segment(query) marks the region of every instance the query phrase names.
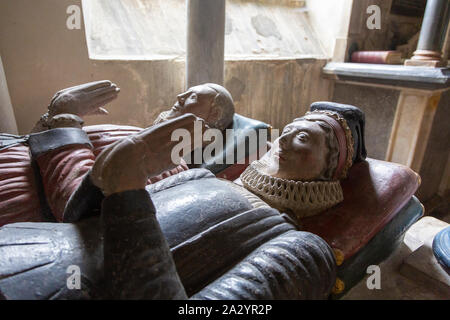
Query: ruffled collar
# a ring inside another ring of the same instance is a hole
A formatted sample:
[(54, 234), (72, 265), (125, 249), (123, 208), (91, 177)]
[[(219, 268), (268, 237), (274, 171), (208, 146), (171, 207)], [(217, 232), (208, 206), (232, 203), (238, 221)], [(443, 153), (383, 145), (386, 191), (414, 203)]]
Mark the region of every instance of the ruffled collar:
[(264, 161), (260, 160), (251, 163), (241, 175), (240, 178), (245, 188), (262, 198), (266, 202), (273, 207), (292, 216), (294, 219), (298, 220), (304, 217), (315, 215), (343, 201), (343, 192), (339, 181), (306, 181), (308, 182), (290, 180), (274, 177), (266, 174), (261, 170), (268, 166)]

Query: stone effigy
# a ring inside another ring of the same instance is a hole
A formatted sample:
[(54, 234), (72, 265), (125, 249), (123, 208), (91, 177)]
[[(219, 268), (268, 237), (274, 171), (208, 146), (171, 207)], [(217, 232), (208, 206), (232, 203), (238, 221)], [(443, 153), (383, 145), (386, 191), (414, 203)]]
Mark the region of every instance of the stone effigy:
[(164, 111), (158, 116), (154, 123), (155, 124), (174, 118), (187, 113), (192, 113), (204, 120), (208, 127), (223, 130), (229, 127), (233, 120), (233, 116), (235, 112), (233, 100), (227, 89), (219, 85), (212, 83), (206, 83), (204, 84), (195, 86), (190, 88), (185, 92), (178, 95), (177, 100), (170, 110)]
[[(78, 119), (68, 116), (65, 125), (75, 123), (74, 127), (51, 129), (32, 136), (29, 142), (32, 156), (46, 186), (57, 185), (59, 175), (47, 173), (58, 172), (69, 178), (60, 189), (43, 188), (52, 212), (59, 220), (73, 224), (11, 224), (0, 229), (0, 288), (0, 292), (6, 299), (92, 298), (155, 299), (183, 298), (206, 299), (326, 299), (335, 285), (337, 266), (355, 250), (354, 244), (339, 238), (339, 234), (322, 233), (320, 218), (324, 213), (323, 223), (339, 222), (330, 211), (335, 207), (346, 215), (362, 216), (355, 208), (345, 209), (343, 198), (349, 195), (342, 191), (339, 179), (344, 179), (343, 190), (348, 185), (346, 177), (353, 164), (359, 168), (365, 164), (364, 129), (364, 116), (358, 108), (325, 102), (312, 104), (312, 112), (288, 125), (267, 156), (249, 167), (241, 178), (245, 187), (216, 178), (206, 169), (193, 169), (181, 171), (148, 186), (148, 179), (174, 167), (170, 153), (175, 143), (170, 138), (172, 130), (183, 128), (193, 133), (194, 122), (200, 121), (205, 128), (207, 123), (188, 113), (164, 121), (104, 147), (100, 154), (94, 156), (89, 138), (77, 127)], [(371, 199), (387, 210), (370, 215), (386, 221), (402, 207), (415, 191), (414, 184), (406, 181), (397, 183), (406, 197), (388, 206), (373, 195)], [(83, 280), (81, 290), (75, 291), (66, 288), (66, 267), (80, 265)], [(315, 196), (334, 200), (315, 203), (303, 201), (308, 195), (308, 188), (294, 187), (297, 182), (304, 184), (313, 183)], [(73, 159), (82, 169), (71, 175), (73, 164), (66, 159)], [(337, 243), (343, 249), (342, 258), (334, 248)], [(332, 189), (316, 187), (320, 182), (331, 185)], [(320, 236), (300, 230), (316, 230)], [(294, 192), (296, 197), (286, 197), (286, 192)], [(29, 291), (30, 280), (37, 291)], [(371, 239), (354, 239), (361, 244)], [(27, 239), (36, 239), (28, 248)], [(309, 220), (304, 217), (319, 219), (319, 223)], [(26, 256), (23, 252), (33, 252), (37, 254)], [(408, 172), (405, 177), (416, 177)], [(366, 174), (358, 178), (363, 181)]]
[[(84, 84), (60, 90), (52, 98), (46, 113), (41, 117), (32, 130), (34, 134), (51, 129), (62, 128), (82, 128), (87, 134), (90, 140), (85, 143), (85, 148), (78, 147), (76, 154), (73, 150), (59, 151), (59, 157), (55, 162), (52, 155), (35, 154), (34, 160), (30, 159), (28, 145), (29, 135), (19, 137), (5, 134), (0, 136), (0, 162), (4, 164), (0, 169), (0, 179), (4, 182), (0, 188), (0, 226), (8, 223), (26, 221), (62, 221), (62, 212), (67, 201), (84, 175), (104, 148), (122, 138), (140, 132), (142, 128), (126, 126), (102, 125), (83, 127), (83, 117), (89, 115), (105, 115), (109, 112), (103, 107), (118, 96), (120, 89), (112, 81), (104, 80)], [(228, 126), (233, 119), (234, 107), (231, 96), (225, 88), (214, 84), (205, 84), (191, 88), (186, 92), (179, 95), (173, 109), (162, 113), (169, 115), (156, 119), (155, 124), (188, 112), (195, 113), (210, 120), (209, 125), (214, 129), (215, 125)], [(149, 183), (153, 183), (169, 176), (188, 169), (186, 164), (182, 163), (174, 168), (149, 179)], [(63, 195), (57, 189), (63, 185), (65, 191)], [(60, 176), (52, 175), (53, 170), (59, 171)], [(39, 171), (40, 177), (35, 178), (35, 171)], [(59, 140), (65, 139), (60, 131)], [(67, 178), (61, 181), (61, 175)], [(38, 161), (41, 167), (35, 166)], [(93, 150), (88, 149), (92, 144)], [(57, 165), (65, 162), (64, 166)], [(72, 134), (77, 131), (72, 129)]]
[[(169, 151), (176, 142), (170, 141), (170, 133), (177, 127), (192, 131), (196, 117), (188, 114), (152, 127), (108, 147), (98, 156), (92, 169), (85, 177), (66, 205), (63, 217), (68, 221), (82, 220), (78, 226), (86, 239), (72, 239), (76, 232), (67, 232), (67, 226), (54, 224), (51, 230), (64, 236), (50, 240), (53, 253), (65, 243), (64, 251), (53, 262), (43, 266), (65, 270), (61, 265), (82, 261), (81, 269), (85, 280), (85, 289), (77, 292), (83, 297), (140, 298), (240, 298), (273, 298), (286, 299), (311, 298), (318, 299), (327, 297), (334, 283), (335, 264), (332, 251), (324, 241), (312, 234), (298, 231), (275, 210), (269, 207), (254, 207), (249, 200), (230, 186), (231, 182), (218, 180), (205, 169), (188, 170), (152, 185), (145, 191), (147, 177), (167, 169), (172, 165)], [(22, 270), (3, 277), (0, 290), (5, 298), (22, 297), (30, 291), (21, 286), (20, 278), (33, 278), (28, 269), (24, 270), (20, 264), (14, 264), (18, 250), (12, 243), (20, 233), (20, 239), (39, 236), (42, 232), (39, 226), (28, 224), (25, 232), (14, 231), (15, 237), (6, 236), (16, 225), (8, 225), (2, 230), (11, 245), (2, 246), (4, 260), (0, 262), (7, 270), (17, 268)], [(66, 298), (74, 292), (66, 290), (64, 282), (54, 282), (56, 272), (52, 272), (52, 277), (41, 277), (40, 291), (44, 298)], [(100, 206), (102, 228), (96, 223), (82, 221)], [(40, 262), (49, 252), (42, 248), (37, 258)], [(34, 276), (41, 271), (39, 266), (31, 269)], [(259, 273), (248, 275), (249, 266)], [(38, 145), (45, 146), (45, 136), (36, 136), (43, 139)], [(103, 243), (97, 238), (101, 229)], [(98, 260), (103, 263), (98, 270)], [(72, 253), (64, 257), (65, 252)]]
[[(313, 103), (311, 110), (304, 116), (295, 120), (284, 128), (282, 134), (274, 143), (272, 148), (261, 160), (253, 162), (242, 175), (241, 179), (245, 187), (259, 196), (272, 206), (282, 211), (289, 212), (294, 218), (299, 219), (317, 214), (342, 202), (344, 197), (339, 180), (346, 179), (348, 171), (354, 162), (364, 161), (366, 153), (363, 141), (365, 115), (357, 108), (352, 106), (328, 103)], [(350, 127), (358, 129), (352, 131)]]
[(81, 128), (83, 122), (82, 117), (89, 115), (105, 115), (109, 112), (103, 107), (108, 103), (116, 99), (120, 91), (117, 85), (106, 80), (87, 83), (60, 90), (53, 96), (48, 107), (48, 111), (41, 117), (32, 130), (32, 132), (39, 132), (60, 127), (76, 127)]

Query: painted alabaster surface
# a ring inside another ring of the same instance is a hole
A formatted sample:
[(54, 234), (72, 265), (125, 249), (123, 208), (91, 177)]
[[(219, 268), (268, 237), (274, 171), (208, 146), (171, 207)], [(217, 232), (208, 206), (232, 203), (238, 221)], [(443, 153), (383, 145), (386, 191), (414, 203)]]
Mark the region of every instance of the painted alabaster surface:
[[(140, 141), (145, 132), (137, 133), (143, 129), (135, 127), (121, 129), (105, 126), (97, 130), (89, 127), (83, 128), (94, 148), (92, 153), (88, 148), (75, 152), (77, 147), (66, 147), (67, 150), (45, 155), (39, 158), (40, 172), (45, 192), (49, 194), (52, 212), (50, 219), (55, 216), (58, 221), (62, 221), (66, 203), (80, 182), (83, 176), (94, 163), (94, 161), (106, 147), (120, 139), (125, 139), (117, 148), (130, 148), (133, 144), (147, 147), (164, 155), (160, 157), (160, 166), (169, 168), (150, 178), (147, 183), (154, 183), (169, 176), (188, 169), (185, 163), (181, 160), (179, 165), (174, 168), (172, 163), (168, 164), (170, 151), (174, 143), (164, 145), (154, 141), (149, 145)], [(120, 91), (117, 85), (108, 80), (103, 80), (83, 84), (60, 90), (54, 95), (49, 104), (48, 111), (39, 120), (33, 129), (33, 133), (42, 132), (57, 128), (82, 128), (84, 116), (109, 114), (105, 106), (117, 97)], [(212, 126), (226, 127), (232, 121), (234, 110), (233, 101), (228, 91), (220, 85), (210, 83), (194, 87), (179, 95), (169, 117), (165, 121), (190, 112), (194, 112), (207, 119)], [(16, 167), (24, 168), (21, 162), (5, 166), (0, 174), (9, 177), (12, 173), (15, 180), (20, 179), (20, 187), (26, 191), (22, 194), (30, 194), (35, 195), (36, 191), (27, 189), (38, 188), (32, 176), (19, 171)], [(0, 194), (0, 199), (4, 203), (0, 207), (4, 212), (14, 205), (19, 196), (11, 200), (10, 191), (17, 190), (17, 185), (9, 184), (3, 187), (4, 192)], [(4, 219), (2, 225), (9, 222), (27, 221), (29, 214), (20, 216), (16, 214)], [(30, 202), (34, 207), (43, 209), (37, 196), (33, 196)], [(11, 152), (4, 150), (2, 154), (2, 159), (7, 162), (14, 158), (10, 156)], [(124, 166), (129, 165), (127, 156), (114, 158)], [(130, 178), (128, 182), (124, 183), (124, 187), (136, 185), (136, 181)], [(22, 147), (23, 156), (28, 159), (27, 146)], [(62, 158), (67, 160), (55, 169), (54, 165)], [(32, 220), (37, 220), (42, 215), (36, 214)], [(57, 169), (61, 177), (51, 173)], [(126, 139), (131, 139), (129, 146), (125, 146)], [(64, 191), (62, 196), (58, 196), (59, 191)], [(111, 189), (119, 189), (117, 185)]]
[[(333, 130), (326, 122), (302, 117), (295, 120), (284, 128), (280, 137), (274, 142), (273, 147), (261, 160), (250, 165), (241, 177), (245, 187), (277, 209), (290, 211), (294, 217), (299, 218), (316, 214), (342, 201), (343, 195), (339, 182), (333, 176), (338, 164), (339, 146)], [(116, 98), (120, 90), (114, 83), (104, 80), (84, 84), (61, 90), (55, 94), (50, 103), (48, 112), (41, 117), (34, 130), (39, 131), (63, 127), (81, 127), (83, 123), (82, 116), (107, 113), (104, 105)], [(198, 117), (205, 120), (207, 126), (223, 129), (227, 127), (232, 120), (234, 112), (233, 99), (225, 88), (215, 84), (207, 83), (190, 88), (177, 96), (177, 100), (171, 109), (162, 113), (153, 123), (158, 124), (192, 112)], [(98, 185), (104, 185), (107, 189), (111, 184), (111, 190), (120, 190), (135, 186), (142, 178), (144, 170), (140, 175), (129, 176), (129, 181), (120, 180), (124, 187), (119, 186), (116, 181), (105, 184), (98, 180)], [(146, 143), (144, 139), (133, 137), (131, 142), (118, 144), (115, 148), (128, 148), (132, 145), (139, 145), (142, 139), (144, 148), (150, 148), (153, 144)], [(161, 154), (169, 154), (173, 143), (160, 148)], [(345, 120), (336, 113), (329, 113), (327, 117), (334, 117), (346, 126)], [(122, 157), (115, 166), (126, 165), (128, 158)], [(160, 161), (169, 170), (166, 157), (162, 156)], [(104, 155), (97, 162), (103, 161)], [(109, 169), (112, 173), (117, 169)]]
[[(170, 170), (181, 162), (181, 158), (176, 159), (177, 163), (173, 164), (172, 149), (180, 142), (171, 140), (171, 133), (177, 129), (184, 129), (188, 130), (191, 136), (194, 136), (194, 123), (199, 120), (203, 125), (202, 131), (205, 129), (204, 121), (192, 114), (188, 113), (167, 121), (161, 124), (157, 124), (127, 138), (120, 140), (106, 149), (98, 156), (92, 169), (91, 176), (92, 182), (103, 191), (104, 195), (108, 195), (129, 190), (133, 190), (144, 189), (147, 183), (148, 178), (155, 176), (166, 170)], [(188, 148), (194, 145), (189, 143), (186, 147)]]
[[(231, 191), (225, 186), (232, 183), (216, 179), (208, 170), (194, 169), (177, 174), (144, 190), (147, 179), (171, 167), (170, 151), (173, 144), (169, 135), (176, 127), (192, 131), (194, 121), (198, 120), (194, 115), (185, 114), (124, 138), (104, 148), (95, 160), (90, 149), (83, 145), (64, 146), (64, 150), (50, 150), (45, 156), (51, 161), (37, 161), (39, 166), (48, 166), (46, 172), (53, 173), (52, 164), (58, 164), (58, 158), (63, 152), (69, 159), (77, 159), (73, 155), (81, 151), (89, 154), (93, 167), (80, 163), (86, 170), (75, 196), (68, 200), (76, 209), (99, 188), (106, 197), (97, 203), (101, 208), (104, 237), (103, 257), (106, 282), (113, 285), (113, 290), (109, 292), (113, 298), (184, 298), (188, 296), (200, 299), (225, 298), (269, 299), (274, 298), (327, 298), (335, 279), (335, 261), (330, 247), (338, 244), (333, 236), (327, 243), (317, 236), (295, 230), (293, 221), (248, 194), (241, 198), (234, 190), (247, 191), (235, 185)], [(270, 187), (277, 187), (285, 183), (284, 190), (291, 190), (292, 184), (339, 186), (354, 158), (351, 139), (344, 121), (325, 111), (310, 113), (290, 124), (267, 156), (249, 167), (259, 169), (258, 175), (274, 180)], [(381, 174), (353, 174), (359, 182), (364, 176), (366, 188), (346, 189), (346, 195), (355, 192), (354, 198), (360, 199), (360, 193), (372, 196), (373, 203), (365, 199), (355, 208), (356, 201), (350, 201), (351, 208), (346, 211), (348, 219), (341, 219), (341, 234), (354, 214), (361, 219), (360, 209), (369, 206), (377, 213), (387, 206), (375, 197), (381, 192), (366, 192), (377, 181), (384, 182), (386, 165), (379, 165)], [(336, 232), (335, 225), (343, 215), (342, 210), (335, 220), (328, 217), (328, 232)], [(386, 183), (376, 191), (384, 191), (384, 197), (395, 202)], [(299, 187), (293, 193), (293, 200), (297, 205), (299, 197), (304, 197), (304, 190)], [(257, 269), (257, 279), (248, 276), (248, 265)], [(405, 190), (404, 179), (398, 178), (398, 190)], [(8, 257), (23, 253), (10, 249)], [(334, 192), (324, 188), (322, 195), (327, 196)], [(361, 238), (351, 233), (356, 242), (361, 246)], [(362, 161), (358, 167), (369, 167), (369, 162)], [(160, 281), (165, 281), (174, 285), (162, 286)], [(328, 127), (336, 119), (338, 127)], [(25, 235), (19, 230), (13, 230), (16, 234)], [(272, 281), (276, 276), (284, 281)], [(397, 202), (391, 211), (395, 214)], [(276, 207), (279, 203), (272, 202), (271, 206)], [(362, 229), (354, 227), (350, 231)]]
[[(53, 97), (48, 107), (48, 112), (41, 116), (41, 117), (31, 132), (37, 132), (60, 127), (77, 127), (81, 128), (84, 122), (82, 118), (89, 115), (105, 115), (109, 113), (105, 108), (106, 104), (117, 98), (120, 88), (115, 84), (108, 80), (103, 80), (83, 84), (60, 90)], [(187, 91), (178, 95), (174, 104), (171, 109), (163, 112), (155, 119), (154, 125), (169, 120), (188, 113), (191, 113), (204, 120), (207, 126), (224, 130), (232, 123), (235, 110), (233, 99), (227, 89), (219, 85), (212, 83), (207, 83), (189, 88)]]
[[(324, 121), (302, 117), (295, 120), (284, 128), (280, 137), (274, 142), (273, 147), (261, 160), (250, 165), (242, 176), (244, 186), (275, 208), (289, 211), (294, 217), (299, 218), (316, 214), (342, 201), (343, 196), (339, 181), (333, 175), (338, 165), (339, 145), (333, 129)], [(120, 90), (114, 83), (104, 80), (84, 84), (61, 90), (55, 94), (50, 103), (48, 112), (41, 117), (34, 130), (39, 131), (64, 127), (81, 127), (83, 123), (82, 116), (107, 113), (104, 105), (116, 98)], [(191, 88), (177, 96), (177, 100), (171, 109), (163, 113), (155, 120), (155, 124), (171, 120), (188, 113), (193, 113), (198, 117), (205, 120), (206, 126), (223, 129), (227, 127), (232, 120), (234, 112), (233, 99), (224, 87), (209, 82)], [(135, 186), (142, 178), (144, 170), (140, 174), (121, 180), (122, 188), (116, 181), (105, 184), (98, 180), (98, 185), (107, 188), (111, 185), (111, 190), (120, 190)], [(127, 146), (125, 141), (115, 147), (119, 149), (141, 144), (147, 149), (155, 146), (141, 138), (132, 136)], [(343, 127), (347, 126), (344, 119), (336, 113), (329, 113), (325, 116), (337, 118)], [(113, 166), (127, 165), (128, 158), (116, 156), (118, 163)], [(165, 149), (161, 146), (161, 154), (168, 155), (174, 143), (165, 145)], [(161, 167), (170, 168), (167, 157), (161, 156)], [(348, 137), (347, 145), (351, 145), (351, 137)], [(106, 155), (102, 155), (98, 161), (100, 163)], [(321, 110), (314, 113), (326, 113)], [(118, 169), (108, 169), (112, 172)]]
[[(322, 299), (327, 297), (334, 283), (335, 271), (332, 252), (328, 245), (317, 236), (298, 231), (275, 210), (267, 207), (254, 207), (243, 197), (227, 188), (207, 170), (191, 170), (172, 176), (172, 184), (158, 202), (164, 204), (172, 200), (176, 207), (166, 211), (169, 234), (162, 234), (152, 200), (159, 195), (146, 192), (148, 178), (172, 167), (171, 150), (176, 142), (170, 141), (173, 130), (181, 128), (193, 133), (194, 123), (200, 119), (191, 114), (185, 114), (148, 128), (110, 144), (95, 159), (91, 147), (80, 141), (54, 148), (45, 149), (45, 141), (41, 141), (39, 154), (33, 153), (45, 185), (51, 185), (53, 181), (45, 178), (49, 173), (53, 178), (60, 167), (65, 167), (64, 176), (78, 178), (69, 183), (79, 185), (68, 199), (60, 196), (66, 193), (68, 188), (62, 188), (56, 192), (43, 188), (48, 202), (58, 201), (57, 206), (61, 208), (60, 221), (71, 222), (86, 218), (83, 213), (94, 211), (101, 206), (101, 230), (103, 237), (103, 256), (94, 256), (103, 263), (100, 269), (93, 272), (95, 277), (104, 275), (107, 286), (100, 296), (129, 299), (145, 298), (174, 299), (186, 298), (187, 292), (196, 299), (307, 298)], [(53, 281), (56, 275), (40, 277), (41, 284), (51, 292), (58, 292), (56, 296), (66, 297), (64, 290), (59, 290), (57, 282)], [(250, 264), (260, 270), (257, 291), (248, 286), (253, 280), (246, 277), (246, 267)], [(3, 287), (0, 282), (0, 295), (7, 297), (22, 297), (30, 291), (18, 286), (16, 290)], [(83, 131), (73, 127), (47, 130), (35, 135), (36, 139), (50, 133)], [(80, 159), (76, 155), (82, 153), (87, 157), (79, 162), (83, 175), (77, 175), (81, 170), (70, 171), (70, 161)], [(184, 240), (173, 249), (176, 268), (166, 239), (173, 240), (179, 238)], [(20, 260), (9, 258), (22, 253), (9, 246), (6, 260), (15, 262)], [(198, 257), (204, 255), (215, 258), (213, 263), (206, 263)], [(34, 236), (33, 232), (25, 234), (18, 231), (21, 239)], [(284, 282), (269, 281), (281, 273)], [(171, 182), (166, 180), (154, 187), (161, 188)], [(176, 210), (188, 200), (187, 210)], [(203, 241), (201, 245), (189, 239), (198, 238)], [(236, 207), (240, 196), (243, 208)], [(62, 238), (66, 240), (72, 235), (63, 233)], [(96, 228), (97, 224), (91, 223), (88, 228)], [(40, 258), (49, 258), (46, 251)], [(169, 193), (177, 187), (182, 191)], [(16, 273), (27, 276), (26, 271)], [(86, 227), (81, 227), (85, 236)], [(12, 268), (21, 267), (13, 263)], [(100, 190), (104, 198), (98, 196)], [(281, 250), (287, 254), (277, 254)], [(69, 256), (67, 261), (74, 263)], [(164, 217), (165, 212), (158, 209)], [(67, 199), (67, 203), (58, 199)], [(290, 259), (293, 254), (297, 259)]]
[(153, 124), (156, 124), (174, 118), (187, 113), (193, 113), (198, 117), (205, 120), (206, 124), (211, 128), (222, 130), (226, 128), (232, 123), (234, 112), (235, 112), (233, 99), (227, 89), (219, 85), (211, 83), (206, 83), (189, 88), (186, 92), (177, 95), (177, 100), (170, 110), (165, 111), (160, 114)]
[(89, 115), (104, 115), (108, 113), (104, 106), (108, 103), (117, 98), (120, 90), (115, 84), (108, 80), (102, 80), (83, 84), (58, 91), (53, 97), (48, 107), (48, 112), (44, 114), (36, 124), (31, 132), (39, 132), (53, 128), (64, 127), (81, 127), (83, 123), (82, 117)]
[[(193, 126), (186, 127), (188, 122), (193, 123), (192, 118), (201, 121), (204, 129), (208, 126), (215, 128), (225, 129), (232, 121), (234, 113), (234, 107), (231, 95), (224, 87), (211, 83), (207, 83), (190, 88), (185, 92), (178, 95), (177, 100), (171, 109), (161, 114), (155, 121), (155, 125), (168, 121), (174, 124), (163, 127), (165, 137), (166, 135), (176, 129), (187, 129), (193, 137)], [(53, 97), (49, 105), (47, 113), (42, 116), (35, 126), (32, 132), (38, 132), (50, 129), (69, 127), (81, 128), (84, 122), (82, 117), (89, 115), (103, 115), (108, 114), (105, 105), (116, 98), (121, 89), (109, 80), (102, 80), (84, 84), (60, 90)], [(139, 158), (141, 152), (138, 148), (152, 149), (152, 151), (161, 155), (156, 163), (152, 163), (154, 175), (172, 169), (171, 149), (179, 142), (161, 142), (161, 133), (151, 133), (154, 129), (150, 127), (117, 144), (115, 148), (114, 157), (115, 161), (108, 161), (108, 170), (100, 164), (110, 155), (110, 151), (101, 154), (96, 162), (93, 170), (109, 172), (109, 179), (107, 183), (103, 182), (97, 174), (93, 176), (94, 181), (105, 189), (105, 193), (109, 194), (123, 190), (130, 190), (146, 181), (148, 168), (142, 168), (139, 173), (132, 174), (126, 173), (123, 178), (118, 178), (115, 172), (119, 172), (118, 167), (123, 166), (129, 166), (131, 162)], [(121, 158), (119, 150), (133, 148), (134, 151), (124, 151)], [(150, 136), (153, 140), (147, 142)], [(179, 159), (177, 165), (183, 161)]]

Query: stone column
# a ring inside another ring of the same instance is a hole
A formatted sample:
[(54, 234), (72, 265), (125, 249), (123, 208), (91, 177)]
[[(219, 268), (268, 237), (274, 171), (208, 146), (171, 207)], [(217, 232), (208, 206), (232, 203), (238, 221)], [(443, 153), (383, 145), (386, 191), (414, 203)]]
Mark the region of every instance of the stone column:
[(445, 66), (446, 62), (442, 61), (442, 48), (449, 21), (449, 0), (428, 0), (425, 11), (422, 23), (417, 49), (411, 59), (405, 61), (405, 65), (416, 66), (427, 66), (434, 67)]
[(223, 85), (224, 73), (224, 50), (225, 28), (225, 0), (187, 0), (187, 16), (188, 14), (187, 38), (186, 84), (188, 88), (202, 83), (209, 82), (215, 83)]

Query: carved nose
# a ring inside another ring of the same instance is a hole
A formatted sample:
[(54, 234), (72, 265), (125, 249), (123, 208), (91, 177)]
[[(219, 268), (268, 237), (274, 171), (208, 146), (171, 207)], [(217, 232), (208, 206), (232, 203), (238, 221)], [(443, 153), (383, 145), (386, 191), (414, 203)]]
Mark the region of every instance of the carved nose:
[(284, 148), (282, 149), (287, 149), (289, 145), (290, 138), (290, 134), (288, 133), (284, 134), (279, 138), (279, 143), (280, 147)]
[(177, 99), (180, 105), (184, 105), (185, 99), (184, 97), (179, 95), (178, 97), (177, 95)]

